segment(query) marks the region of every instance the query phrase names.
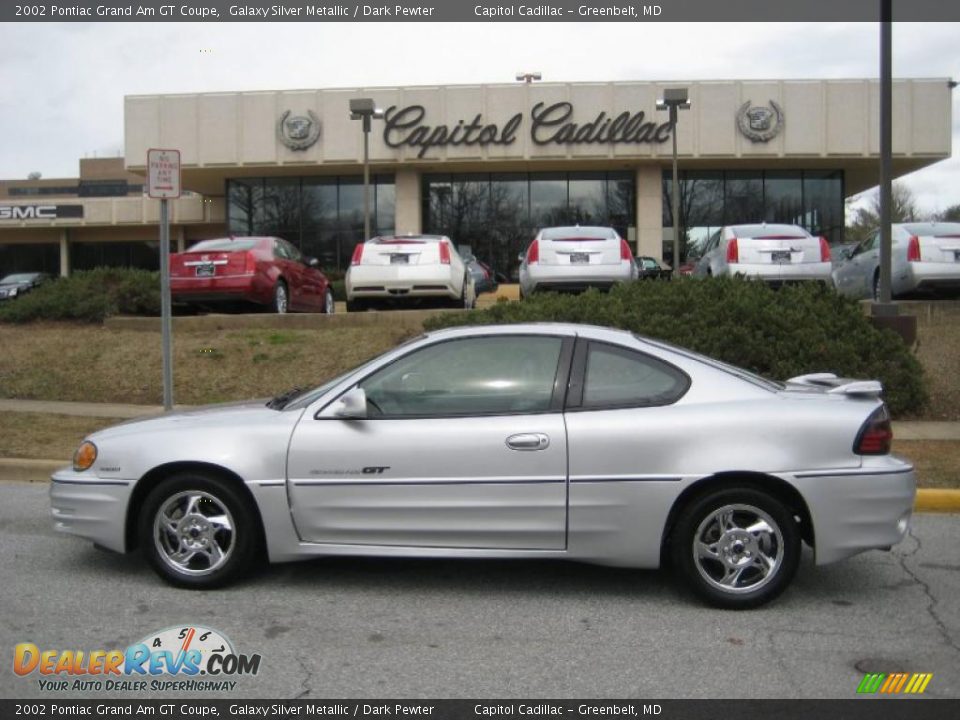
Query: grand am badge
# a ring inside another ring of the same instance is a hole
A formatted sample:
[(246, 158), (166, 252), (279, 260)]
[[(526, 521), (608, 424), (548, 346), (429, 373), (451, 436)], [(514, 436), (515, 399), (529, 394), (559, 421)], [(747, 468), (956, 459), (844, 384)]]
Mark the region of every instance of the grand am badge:
[(784, 114), (781, 107), (773, 100), (769, 100), (769, 107), (759, 106), (751, 106), (751, 101), (747, 100), (740, 108), (736, 116), (738, 128), (743, 135), (755, 143), (766, 143), (778, 135), (784, 125)]
[(306, 115), (291, 116), (291, 111), (287, 110), (281, 116), (277, 124), (277, 136), (280, 142), (292, 150), (304, 150), (315, 144), (320, 134), (320, 120), (313, 111), (308, 110)]

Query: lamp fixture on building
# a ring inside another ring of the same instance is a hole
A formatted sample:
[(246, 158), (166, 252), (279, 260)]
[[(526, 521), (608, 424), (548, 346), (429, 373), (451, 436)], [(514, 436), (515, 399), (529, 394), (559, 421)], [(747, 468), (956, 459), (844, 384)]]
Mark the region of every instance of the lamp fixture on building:
[(688, 88), (669, 88), (664, 90), (663, 98), (657, 100), (656, 107), (658, 111), (669, 111), (669, 121), (671, 125), (672, 147), (672, 206), (673, 228), (673, 254), (671, 263), (675, 276), (678, 272), (680, 262), (679, 235), (679, 193), (677, 143), (677, 131), (678, 109), (690, 109), (691, 104), (688, 98)]
[(382, 118), (384, 114), (383, 110), (376, 107), (375, 100), (368, 98), (357, 98), (349, 101), (351, 119), (362, 120), (363, 141), (364, 189), (364, 235), (362, 243), (371, 237), (369, 191), (369, 135), (373, 118)]
[(530, 84), (534, 81), (538, 81), (542, 80), (542, 73), (538, 71), (532, 72), (527, 72), (521, 71), (516, 74), (516, 80), (519, 82), (525, 82), (526, 84)]

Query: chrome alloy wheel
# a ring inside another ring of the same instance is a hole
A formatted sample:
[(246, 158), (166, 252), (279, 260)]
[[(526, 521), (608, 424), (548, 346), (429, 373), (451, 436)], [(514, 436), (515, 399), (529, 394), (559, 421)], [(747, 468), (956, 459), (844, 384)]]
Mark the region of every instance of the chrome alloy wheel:
[(325, 297), (324, 313), (329, 314), (334, 314), (335, 310), (335, 302), (333, 294), (331, 291), (327, 290)]
[(752, 592), (764, 586), (774, 578), (782, 565), (785, 551), (782, 534), (776, 522), (764, 511), (751, 505), (733, 504), (721, 507), (706, 516), (695, 532), (692, 551), (696, 568), (706, 582), (725, 593), (743, 593)]
[(278, 314), (285, 314), (288, 310), (288, 297), (286, 285), (281, 282), (277, 284), (275, 291), (275, 309)]
[(153, 536), (156, 549), (160, 558), (177, 573), (195, 576), (207, 575), (224, 565), (230, 557), (235, 545), (235, 524), (231, 513), (223, 503), (211, 494), (200, 491), (187, 491), (174, 494), (161, 505), (154, 518)]

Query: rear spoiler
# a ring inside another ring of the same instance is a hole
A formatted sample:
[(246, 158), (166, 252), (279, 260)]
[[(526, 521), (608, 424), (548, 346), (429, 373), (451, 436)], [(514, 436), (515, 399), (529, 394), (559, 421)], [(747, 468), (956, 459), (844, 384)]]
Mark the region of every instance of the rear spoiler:
[(839, 377), (832, 373), (814, 373), (791, 378), (786, 382), (795, 384), (826, 388), (828, 394), (841, 394), (855, 396), (879, 397), (883, 391), (882, 384), (875, 380), (859, 380)]

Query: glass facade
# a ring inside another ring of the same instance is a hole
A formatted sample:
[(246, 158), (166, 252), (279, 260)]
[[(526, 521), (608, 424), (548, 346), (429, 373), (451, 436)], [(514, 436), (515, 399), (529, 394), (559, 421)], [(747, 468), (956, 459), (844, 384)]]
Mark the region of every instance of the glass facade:
[[(123, 242), (110, 241), (106, 242), (70, 242), (70, 270), (87, 270), (99, 267), (125, 267), (145, 269), (155, 271), (159, 270), (159, 241)], [(170, 250), (176, 251), (175, 242)]]
[[(227, 183), (228, 232), (235, 235), (265, 235), (281, 237), (296, 245), (304, 254), (318, 258), (322, 268), (342, 270), (347, 268), (355, 245), (363, 240), (363, 179), (358, 176), (327, 176), (323, 177), (286, 177), (229, 179)], [(395, 230), (395, 188), (393, 175), (375, 175), (371, 177), (370, 193), (371, 229), (374, 234), (392, 234)]]
[(0, 244), (0, 277), (19, 272), (44, 272), (56, 277), (60, 272), (60, 251), (58, 243), (9, 243)]
[(540, 227), (572, 224), (612, 226), (625, 238), (635, 236), (635, 182), (633, 172), (553, 172), (538, 173), (428, 174), (422, 178), (423, 232), (448, 235), (458, 246), (469, 246), (477, 257), (508, 277), (518, 265), (517, 256), (526, 249)]
[[(775, 171), (752, 170), (748, 171), (686, 171), (679, 174), (680, 243), (682, 260), (698, 256), (710, 235), (724, 225), (762, 222), (795, 224), (803, 227), (814, 235), (826, 237), (831, 244), (842, 243), (844, 231), (844, 178), (841, 170), (811, 170)], [(664, 233), (663, 258), (672, 265), (672, 175), (668, 169), (663, 175), (663, 223)]]

